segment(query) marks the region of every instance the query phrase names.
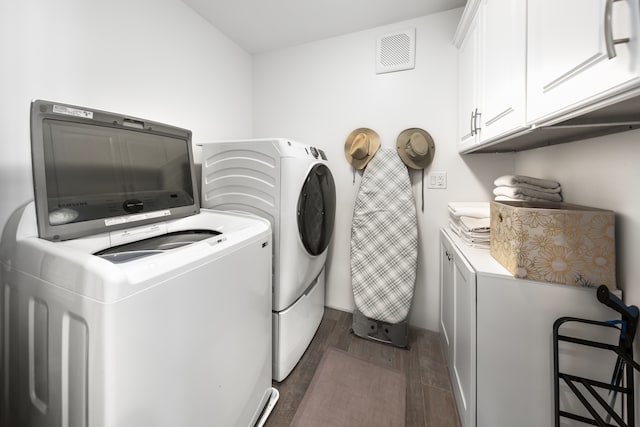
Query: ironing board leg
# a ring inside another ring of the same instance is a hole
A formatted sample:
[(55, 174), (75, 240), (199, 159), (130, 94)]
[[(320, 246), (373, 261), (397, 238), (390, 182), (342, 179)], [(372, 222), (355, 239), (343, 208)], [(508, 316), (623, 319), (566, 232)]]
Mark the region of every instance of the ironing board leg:
[(408, 348), (409, 344), (409, 325), (407, 319), (395, 324), (393, 324), (369, 318), (364, 315), (356, 308), (354, 308), (353, 316), (352, 329), (355, 335), (363, 338), (386, 343), (399, 347)]

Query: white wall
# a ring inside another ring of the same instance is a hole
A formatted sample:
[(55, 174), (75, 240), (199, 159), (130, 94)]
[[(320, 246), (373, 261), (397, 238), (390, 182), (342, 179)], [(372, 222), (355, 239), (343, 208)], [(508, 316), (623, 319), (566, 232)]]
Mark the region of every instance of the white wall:
[[(336, 184), (338, 204), (336, 224), (327, 267), (327, 306), (349, 311), (353, 309), (350, 268), (350, 242), (352, 211), (361, 176), (352, 184), (352, 170), (344, 156), (344, 142), (350, 132), (359, 127), (370, 127), (380, 134), (383, 147), (395, 147), (396, 136), (407, 127), (418, 127), (426, 130), (435, 138), (436, 154), (433, 164), (425, 171), (447, 171), (449, 187), (445, 190), (425, 189), (425, 213), (419, 211), (419, 263), (415, 297), (410, 320), (411, 324), (433, 330), (439, 330), (439, 273), (438, 230), (447, 223), (447, 201), (488, 201), (494, 179), (498, 174), (514, 172), (512, 155), (480, 155), (461, 158), (457, 153), (457, 73), (457, 52), (451, 41), (463, 9), (457, 9), (387, 26), (259, 55), (254, 57), (254, 137), (286, 137), (319, 147), (327, 153)], [(411, 27), (416, 27), (416, 65), (414, 70), (375, 75), (375, 41), (378, 36)], [(421, 205), (421, 183), (419, 171), (411, 174), (418, 210)]]
[(0, 1), (0, 53), (2, 60), (0, 71), (0, 217), (0, 229), (15, 208), (33, 197), (31, 174), (29, 119), (30, 100), (40, 98), (122, 113), (192, 129), (194, 142), (214, 139), (243, 137), (251, 131), (252, 121), (251, 57), (178, 0), (95, 1), (73, 0)]
[(561, 184), (565, 201), (572, 203), (612, 210), (616, 212), (616, 247), (618, 287), (623, 290), (625, 303), (640, 306), (640, 203), (638, 187), (640, 180), (640, 169), (637, 164), (640, 157), (640, 131), (636, 130), (587, 140), (521, 152), (515, 156), (515, 168), (517, 173), (558, 180)]
[[(521, 152), (515, 156), (515, 167), (517, 173), (559, 180), (562, 186), (564, 198), (566, 202), (612, 210), (616, 212), (616, 233), (617, 285), (622, 291), (625, 304), (640, 306), (640, 202), (638, 186), (640, 182), (640, 169), (637, 164), (640, 157), (640, 129), (627, 132), (586, 140)], [(635, 346), (635, 359), (640, 353), (640, 339), (636, 335)], [(620, 319), (619, 315), (611, 310), (611, 319)], [(636, 408), (640, 408), (640, 395), (636, 395)], [(636, 385), (640, 380), (640, 373), (636, 373)], [(636, 409), (636, 417), (640, 416), (640, 409)]]

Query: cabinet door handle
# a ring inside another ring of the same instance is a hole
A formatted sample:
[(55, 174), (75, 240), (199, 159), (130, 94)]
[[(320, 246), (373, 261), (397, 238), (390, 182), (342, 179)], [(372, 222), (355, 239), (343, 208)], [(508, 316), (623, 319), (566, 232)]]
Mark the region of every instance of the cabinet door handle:
[(474, 117), (474, 113), (472, 110), (470, 120), (470, 135), (473, 136), (475, 135), (474, 126), (474, 121), (475, 115)]
[(473, 126), (475, 134), (478, 134), (481, 129), (477, 124), (478, 117), (482, 116), (481, 115), (481, 113), (478, 113), (477, 107), (473, 116)]
[(613, 3), (621, 0), (606, 0), (604, 18), (604, 28), (605, 42), (607, 53), (608, 59), (613, 59), (617, 54), (615, 48), (616, 44), (626, 43), (630, 41), (630, 38), (615, 39), (613, 38), (612, 19), (612, 15)]

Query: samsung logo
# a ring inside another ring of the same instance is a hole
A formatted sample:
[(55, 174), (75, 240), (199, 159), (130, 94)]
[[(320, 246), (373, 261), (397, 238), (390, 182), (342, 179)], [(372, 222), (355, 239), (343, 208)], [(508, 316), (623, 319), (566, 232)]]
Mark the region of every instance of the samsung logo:
[(86, 206), (89, 204), (86, 202), (69, 202), (71, 203), (66, 203), (58, 204), (58, 208), (64, 208), (77, 207)]

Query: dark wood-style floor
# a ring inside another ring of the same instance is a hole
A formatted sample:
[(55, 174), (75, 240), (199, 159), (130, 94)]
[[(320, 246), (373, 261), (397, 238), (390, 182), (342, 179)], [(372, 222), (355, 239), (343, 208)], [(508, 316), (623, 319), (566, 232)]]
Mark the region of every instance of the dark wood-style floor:
[(406, 427), (460, 427), (439, 334), (430, 331), (414, 328), (410, 329), (410, 349), (403, 349), (357, 337), (350, 332), (353, 316), (349, 313), (327, 308), (318, 330), (309, 347), (291, 374), (282, 382), (272, 384), (280, 391), (280, 398), (268, 420), (265, 427), (285, 427), (289, 425), (309, 385), (320, 360), (327, 348), (336, 347), (358, 357), (380, 365), (397, 369), (405, 373), (407, 378), (406, 411)]

